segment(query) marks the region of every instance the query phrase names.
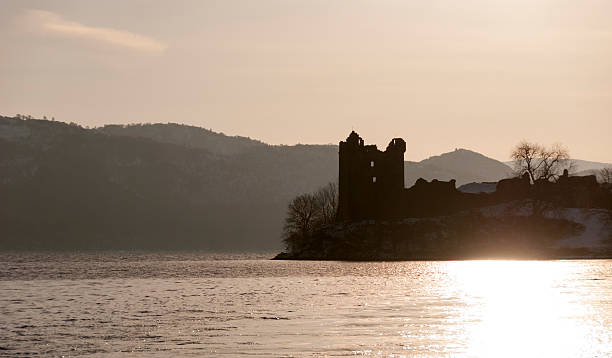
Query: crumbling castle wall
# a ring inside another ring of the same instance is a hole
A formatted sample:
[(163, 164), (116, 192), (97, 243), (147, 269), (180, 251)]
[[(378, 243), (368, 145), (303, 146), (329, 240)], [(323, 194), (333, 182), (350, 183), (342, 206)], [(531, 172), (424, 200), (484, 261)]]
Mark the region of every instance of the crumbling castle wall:
[(406, 142), (400, 138), (393, 139), (384, 151), (379, 151), (375, 145), (365, 145), (363, 139), (353, 130), (346, 140), (339, 143), (339, 198), (337, 221), (357, 221), (371, 219), (395, 219), (411, 217), (429, 217), (447, 215), (461, 211), (517, 200), (529, 199), (545, 201), (560, 207), (591, 208), (601, 208), (612, 209), (612, 191), (597, 183), (595, 176), (570, 177), (566, 171), (556, 182), (541, 181), (531, 184), (528, 174), (517, 178), (502, 179), (497, 183), (495, 193), (462, 193), (456, 189), (455, 180), (447, 181), (432, 180), (430, 183), (420, 177), (412, 188), (404, 189), (404, 153), (406, 149)]
[(340, 142), (339, 149), (339, 206), (337, 218), (342, 221), (376, 218), (383, 218), (386, 213), (383, 203), (399, 193), (404, 189), (403, 158), (406, 146), (405, 142), (400, 138), (393, 139), (384, 151), (379, 151), (375, 145), (364, 145), (363, 139), (355, 132), (351, 133), (345, 142)]

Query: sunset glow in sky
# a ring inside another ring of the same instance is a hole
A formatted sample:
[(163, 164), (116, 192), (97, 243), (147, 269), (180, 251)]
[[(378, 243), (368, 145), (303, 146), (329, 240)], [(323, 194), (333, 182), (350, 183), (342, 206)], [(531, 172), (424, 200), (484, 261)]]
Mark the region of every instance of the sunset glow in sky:
[(354, 128), (367, 141), (384, 147), (393, 136), (407, 140), (406, 160), (418, 160), (463, 146), (500, 160), (507, 160), (512, 146), (522, 139), (549, 144), (561, 141), (575, 158), (612, 163), (612, 2), (605, 0), (566, 1), (562, 0), (370, 1), (288, 0), (268, 1), (7, 1), (0, 2), (0, 115), (28, 114), (91, 126), (109, 123), (172, 122), (196, 125), (233, 135), (249, 136), (272, 144), (338, 143)]

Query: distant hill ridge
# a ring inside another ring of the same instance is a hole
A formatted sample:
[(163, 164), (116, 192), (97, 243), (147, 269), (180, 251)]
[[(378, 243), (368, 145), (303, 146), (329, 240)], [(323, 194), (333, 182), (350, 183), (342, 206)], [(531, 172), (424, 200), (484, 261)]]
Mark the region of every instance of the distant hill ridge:
[[(95, 129), (105, 134), (123, 136), (146, 138), (165, 143), (170, 143), (204, 149), (216, 154), (229, 155), (237, 154), (247, 150), (276, 147), (248, 137), (229, 136), (206, 129), (198, 127), (172, 123), (162, 124), (150, 124), (108, 125)], [(479, 181), (498, 180), (511, 175), (511, 170), (507, 165), (476, 152), (465, 149), (456, 149), (455, 151), (431, 157), (419, 162), (405, 162), (405, 183), (407, 187), (413, 185), (416, 180), (421, 177), (428, 180), (437, 179), (444, 180), (457, 179), (458, 186), (471, 181)]]
[(147, 138), (164, 143), (169, 143), (203, 149), (207, 150), (212, 153), (226, 155), (238, 154), (256, 148), (261, 148), (269, 145), (259, 141), (247, 137), (235, 136), (227, 136), (222, 133), (217, 133), (211, 130), (199, 127), (173, 123), (157, 123), (153, 124), (132, 124), (126, 125), (108, 124), (94, 130), (110, 135), (133, 137)]
[[(596, 174), (596, 172), (604, 168), (612, 167), (612, 163), (596, 162), (577, 159), (571, 159), (572, 165), (572, 169), (573, 173), (570, 174), (579, 176)], [(510, 167), (513, 167), (515, 162), (511, 161), (503, 162)]]
[[(32, 119), (28, 120), (0, 116), (0, 249), (165, 249), (242, 250), (276, 250), (280, 248), (280, 234), (288, 202), (298, 194), (312, 191), (328, 182), (338, 180), (338, 147), (334, 145), (271, 145), (245, 137), (233, 137), (202, 128), (178, 124), (153, 124), (111, 125), (90, 129), (62, 122)], [(405, 184), (410, 187), (417, 178), (448, 180), (456, 178), (458, 186), (466, 183), (499, 180), (509, 173), (509, 168), (502, 163), (472, 151), (462, 149), (416, 162), (405, 162)]]
[(510, 167), (494, 159), (485, 156), (479, 153), (465, 149), (457, 149), (454, 151), (435, 156), (430, 157), (420, 162), (405, 162), (405, 182), (406, 186), (411, 186), (420, 177), (429, 180), (435, 179), (444, 180), (456, 179), (458, 186), (472, 182), (498, 181), (511, 175), (512, 171)]
[[(280, 233), (287, 204), (295, 195), (310, 191), (334, 179), (337, 171), (337, 147), (320, 145), (272, 146), (244, 138), (229, 137), (192, 127), (176, 125), (129, 126), (125, 128), (89, 129), (60, 122), (0, 117), (0, 227), (0, 249), (197, 249), (219, 251), (234, 250), (277, 250), (280, 245)], [(219, 145), (211, 144), (213, 140), (222, 141)], [(183, 134), (166, 137), (166, 133)]]

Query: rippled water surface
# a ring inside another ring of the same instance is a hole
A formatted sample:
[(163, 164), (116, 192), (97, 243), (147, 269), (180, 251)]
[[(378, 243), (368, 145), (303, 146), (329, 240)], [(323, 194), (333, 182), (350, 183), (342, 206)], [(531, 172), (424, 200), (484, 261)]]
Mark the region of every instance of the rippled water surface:
[(612, 357), (612, 260), (534, 261), (383, 262), (379, 263), (270, 261), (268, 255), (134, 254), (0, 254), (0, 356), (68, 356), (87, 355), (171, 356), (182, 355), (217, 356), (302, 356), (474, 357)]

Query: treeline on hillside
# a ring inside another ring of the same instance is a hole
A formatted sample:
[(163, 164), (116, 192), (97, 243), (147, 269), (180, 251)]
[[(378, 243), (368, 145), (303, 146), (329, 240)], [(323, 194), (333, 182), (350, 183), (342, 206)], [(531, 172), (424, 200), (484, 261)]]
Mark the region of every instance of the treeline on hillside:
[(246, 137), (234, 136), (227, 136), (222, 133), (217, 133), (209, 129), (171, 123), (163, 124), (161, 123), (147, 124), (110, 125), (106, 125), (95, 130), (110, 135), (144, 138), (148, 138), (163, 143), (170, 143), (188, 147), (204, 149), (215, 154), (230, 155), (242, 153), (249, 150), (260, 149), (269, 146), (263, 142)]
[[(335, 146), (268, 146), (255, 142), (249, 150), (223, 155), (199, 147), (160, 142), (137, 135), (118, 135), (58, 122), (1, 117), (0, 122), (0, 191), (2, 195), (0, 210), (1, 249), (201, 249), (216, 250), (259, 249), (278, 249), (286, 204), (298, 193), (308, 191), (332, 180), (337, 170), (337, 155)], [(236, 139), (227, 136), (228, 143)]]
[[(338, 172), (338, 147), (334, 145), (273, 146), (245, 137), (232, 137), (201, 128), (170, 123), (161, 124), (108, 125), (98, 128), (84, 128), (74, 123), (33, 119), (29, 116), (0, 117), (0, 249), (151, 249), (276, 250), (281, 247), (280, 239), (288, 203), (297, 195), (315, 190), (326, 183), (336, 181)], [(439, 179), (456, 178), (458, 184), (502, 179), (509, 168), (502, 163), (468, 150), (458, 150), (416, 163), (406, 161), (406, 185), (411, 186), (416, 178)]]

